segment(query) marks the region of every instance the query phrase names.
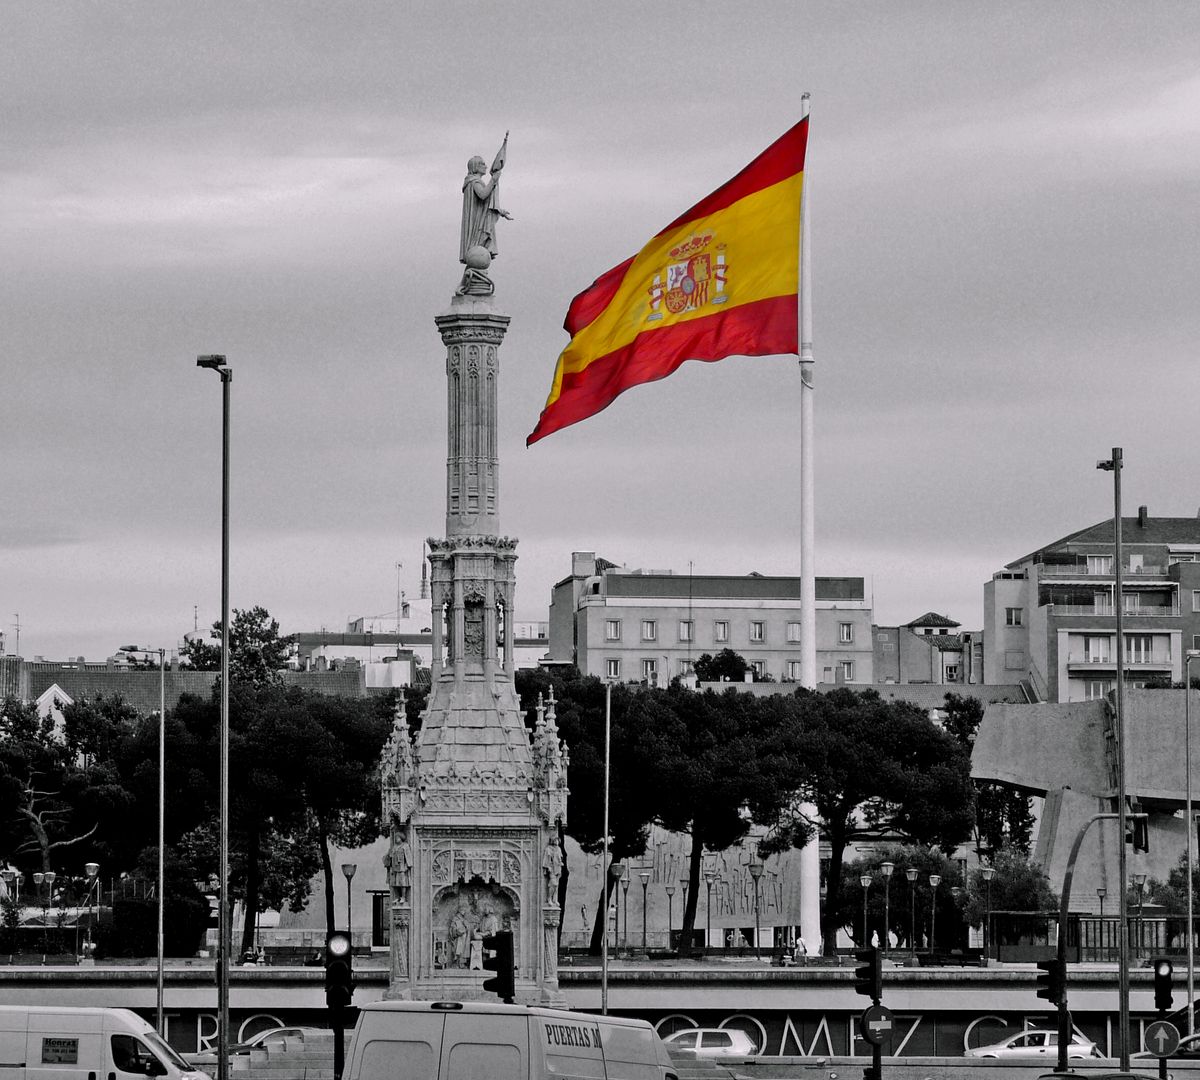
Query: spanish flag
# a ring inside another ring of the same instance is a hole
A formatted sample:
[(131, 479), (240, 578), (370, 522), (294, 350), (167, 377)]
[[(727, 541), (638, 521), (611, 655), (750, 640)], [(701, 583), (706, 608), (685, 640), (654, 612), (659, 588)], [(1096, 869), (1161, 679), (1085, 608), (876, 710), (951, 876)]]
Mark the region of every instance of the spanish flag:
[(730, 355), (772, 355), (798, 352), (797, 311), (800, 212), (808, 123), (805, 117), (735, 176), (662, 230), (636, 255), (605, 273), (571, 302), (564, 325), (572, 338), (558, 360), (549, 397), (527, 445), (603, 410), (627, 388), (669, 376), (686, 360), (715, 361)]

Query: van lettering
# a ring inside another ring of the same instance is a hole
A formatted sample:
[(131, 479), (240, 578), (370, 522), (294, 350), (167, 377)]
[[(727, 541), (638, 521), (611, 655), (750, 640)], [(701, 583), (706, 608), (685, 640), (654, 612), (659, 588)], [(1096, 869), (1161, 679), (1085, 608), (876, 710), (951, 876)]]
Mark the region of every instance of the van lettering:
[(554, 1045), (587, 1048), (600, 1048), (599, 1028), (595, 1029), (559, 1024), (545, 1024), (547, 1042)]

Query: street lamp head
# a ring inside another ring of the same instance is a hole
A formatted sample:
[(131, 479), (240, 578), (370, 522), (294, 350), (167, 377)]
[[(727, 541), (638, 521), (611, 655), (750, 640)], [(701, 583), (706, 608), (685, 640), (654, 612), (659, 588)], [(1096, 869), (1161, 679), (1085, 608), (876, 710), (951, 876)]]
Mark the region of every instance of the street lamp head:
[(1107, 896), (1107, 891), (1105, 887), (1101, 886), (1096, 888), (1096, 893), (1099, 899), (1103, 899)]
[(864, 890), (870, 886), (872, 880), (870, 874), (862, 874), (860, 877), (860, 884)]
[(641, 879), (644, 888), (647, 886), (651, 875), (650, 871), (640, 871), (639, 876)]
[(915, 883), (919, 875), (919, 871), (917, 868), (911, 867), (906, 869), (905, 874), (909, 883)]
[(609, 871), (609, 875), (614, 881), (620, 879), (625, 870), (625, 868), (623, 864), (619, 862), (614, 862), (610, 864)]
[(934, 889), (938, 886), (942, 880), (940, 875), (936, 874), (929, 874), (929, 883)]
[(44, 880), (48, 887), (51, 887), (56, 879), (56, 872), (52, 871), (48, 871), (43, 874)]
[(762, 876), (764, 869), (764, 864), (758, 860), (754, 860), (749, 863), (749, 872), (754, 881), (758, 881)]
[(676, 891), (676, 886), (672, 884), (669, 884), (664, 887), (665, 894), (669, 897), (673, 897)]
[(99, 869), (99, 865), (93, 862), (85, 863), (85, 872), (88, 878), (95, 878)]
[(984, 866), (979, 869), (984, 882), (990, 882), (995, 874), (995, 868), (991, 866)]
[(715, 880), (716, 875), (710, 871), (704, 874), (705, 880), (710, 887)]
[(43, 882), (44, 878), (44, 874), (41, 872), (34, 872), (32, 876), (35, 885), (40, 887)]
[(895, 869), (894, 863), (890, 861), (881, 862), (879, 869), (884, 877), (890, 879)]
[(198, 356), (196, 363), (198, 367), (217, 371), (226, 366), (227, 361), (225, 355), (210, 354)]
[(1133, 884), (1139, 889), (1143, 888), (1147, 879), (1147, 874), (1143, 872), (1132, 874)]
[(354, 877), (357, 867), (355, 863), (341, 863), (341, 869), (348, 882)]

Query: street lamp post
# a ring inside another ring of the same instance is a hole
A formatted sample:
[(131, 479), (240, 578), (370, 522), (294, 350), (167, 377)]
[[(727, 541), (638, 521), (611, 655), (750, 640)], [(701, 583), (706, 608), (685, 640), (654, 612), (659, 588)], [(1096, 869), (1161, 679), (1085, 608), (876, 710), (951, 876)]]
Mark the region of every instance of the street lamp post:
[(983, 938), (984, 960), (990, 960), (991, 929), (990, 925), (991, 911), (991, 882), (996, 870), (993, 866), (981, 866), (981, 875), (985, 884), (985, 916)]
[[(617, 884), (626, 868), (619, 862), (614, 862), (608, 866), (608, 879), (604, 882), (602, 902), (604, 906), (603, 920), (604, 924), (602, 956), (602, 1012), (607, 1015), (607, 965), (610, 910), (619, 916), (619, 904), (616, 898)], [(614, 948), (617, 943), (616, 932), (614, 928)], [(610, 894), (613, 898), (610, 902)]]
[(1195, 822), (1193, 814), (1193, 797), (1190, 744), (1190, 703), (1192, 692), (1190, 665), (1194, 659), (1200, 658), (1200, 651), (1188, 650), (1185, 659), (1185, 742), (1186, 806), (1185, 814), (1187, 835), (1186, 844), (1187, 908), (1187, 989), (1189, 1006), (1188, 1011), (1188, 1035), (1195, 1033), (1194, 1007), (1195, 995), (1194, 903), (1195, 841)]
[(643, 889), (642, 948), (644, 953), (647, 949), (647, 895), (648, 883), (651, 875), (649, 871), (644, 870), (639, 872)]
[(217, 1043), (217, 1080), (229, 1080), (229, 986), (231, 911), (229, 883), (229, 667), (230, 655), (229, 610), (229, 505), (230, 483), (230, 394), (232, 374), (224, 356), (211, 354), (197, 357), (197, 366), (217, 372), (222, 384), (222, 510), (221, 605), (222, 610), (221, 683), (219, 733), (219, 838), (218, 883), (219, 901), (217, 973), (218, 990)]
[(92, 891), (99, 881), (98, 876), (99, 865), (94, 862), (85, 863), (85, 872), (87, 876), (89, 886), (87, 895), (89, 914), (89, 921), (86, 942), (89, 955), (94, 955), (94, 944), (92, 938), (92, 928), (95, 918), (92, 903)]
[(911, 953), (914, 960), (916, 956), (916, 945), (915, 930), (916, 926), (915, 913), (915, 884), (919, 875), (919, 869), (911, 867), (906, 869), (905, 874), (910, 886), (910, 939)]
[(706, 899), (706, 948), (711, 949), (712, 945), (711, 932), (711, 894), (712, 888), (715, 878), (715, 874), (710, 871), (705, 873), (705, 879), (707, 888)]
[(1096, 889), (1099, 902), (1099, 916), (1101, 920), (1104, 918), (1104, 900), (1107, 894), (1107, 891), (1105, 887), (1101, 886)]
[(760, 912), (759, 891), (760, 881), (765, 865), (758, 859), (750, 861), (749, 868), (754, 884), (755, 944), (755, 952), (756, 960), (761, 959), (760, 950)]
[(160, 702), (158, 732), (158, 853), (156, 891), (157, 895), (156, 914), (156, 1032), (165, 1039), (164, 1004), (164, 890), (165, 884), (164, 861), (165, 829), (165, 649), (160, 648)]
[(352, 919), (351, 882), (356, 872), (357, 866), (355, 863), (342, 863), (341, 868), (342, 872), (346, 880), (347, 900), (347, 931), (351, 944), (351, 951), (353, 946), (353, 926)]
[(602, 872), (605, 876), (602, 885), (601, 998), (601, 1013), (607, 1015), (609, 897), (611, 884), (609, 877), (614, 870), (609, 861), (609, 809), (611, 718), (611, 681), (605, 681), (605, 692), (603, 782), (603, 826), (602, 849)]
[(890, 882), (895, 866), (891, 861), (885, 861), (879, 866), (884, 879), (884, 931), (881, 941), (881, 946), (885, 956), (888, 950), (890, 930)]
[(38, 895), (38, 899), (43, 909), (43, 963), (44, 963), (47, 950), (48, 940), (48, 906), (45, 902), (42, 893), (42, 884), (44, 880), (44, 874), (41, 872), (33, 872), (32, 877)]
[(667, 884), (664, 890), (668, 899), (668, 916), (667, 939), (667, 947), (670, 951), (672, 947), (672, 942), (671, 938), (673, 931), (673, 898), (676, 891), (676, 886), (672, 884)]
[(1139, 872), (1132, 875), (1132, 881), (1137, 893), (1136, 936), (1136, 942), (1133, 952), (1134, 959), (1140, 958), (1143, 944), (1143, 905), (1144, 891), (1147, 877), (1146, 873)]
[(932, 960), (935, 950), (936, 908), (937, 888), (941, 880), (941, 876), (937, 874), (929, 874), (929, 883), (931, 887), (931, 910), (930, 933), (930, 955)]
[(863, 930), (862, 945), (864, 949), (870, 946), (868, 923), (868, 904), (869, 888), (872, 880), (870, 875), (865, 873), (860, 876), (860, 884), (862, 888), (862, 924)]
[(623, 911), (622, 915), (623, 933), (621, 940), (621, 948), (628, 951), (628, 892), (631, 881), (631, 875), (630, 868), (627, 866), (621, 880), (622, 889)]

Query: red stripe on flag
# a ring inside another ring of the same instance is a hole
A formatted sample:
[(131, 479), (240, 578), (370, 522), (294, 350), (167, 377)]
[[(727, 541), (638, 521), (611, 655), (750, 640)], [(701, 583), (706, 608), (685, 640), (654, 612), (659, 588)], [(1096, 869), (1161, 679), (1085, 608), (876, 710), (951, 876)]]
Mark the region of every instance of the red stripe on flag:
[[(758, 191), (782, 181), (804, 170), (809, 120), (805, 118), (779, 138), (728, 182), (707, 196), (656, 234), (655, 238), (690, 221), (715, 213)], [(606, 272), (572, 300), (563, 327), (573, 337), (599, 315), (608, 305), (619, 288), (635, 256)]]
[(527, 446), (552, 433), (602, 411), (623, 392), (633, 386), (667, 377), (687, 360), (716, 361), (730, 355), (758, 356), (798, 352), (797, 302), (795, 293), (736, 306), (715, 314), (639, 334), (632, 343), (593, 361), (582, 371), (564, 375), (559, 397), (542, 412), (534, 432), (527, 438)]

